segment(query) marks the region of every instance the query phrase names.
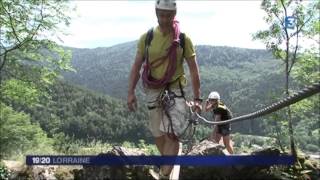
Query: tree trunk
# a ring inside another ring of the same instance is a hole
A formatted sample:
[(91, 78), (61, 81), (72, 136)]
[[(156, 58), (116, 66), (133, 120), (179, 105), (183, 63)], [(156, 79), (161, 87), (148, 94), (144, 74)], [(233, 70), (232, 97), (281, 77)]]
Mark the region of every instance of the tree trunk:
[(290, 105), (287, 109), (288, 117), (288, 121), (289, 131), (290, 141), (291, 153), (296, 159), (297, 157), (297, 153), (294, 141), (293, 129), (292, 122), (291, 110)]
[(283, 146), (281, 142), (280, 135), (281, 137), (280, 128), (280, 127), (276, 119), (274, 121), (274, 125), (276, 129), (276, 138), (275, 138), (277, 143), (279, 146), (282, 152), (285, 152), (285, 148)]
[[(292, 121), (291, 110), (289, 105), (287, 109), (288, 118), (289, 134), (290, 142), (291, 154), (296, 158), (297, 158), (297, 154), (295, 145), (294, 140), (293, 130)], [(286, 75), (285, 88), (286, 95), (288, 98), (290, 94), (289, 91), (289, 77), (290, 73), (289, 68), (289, 39), (287, 39), (286, 48), (286, 64), (285, 71)]]

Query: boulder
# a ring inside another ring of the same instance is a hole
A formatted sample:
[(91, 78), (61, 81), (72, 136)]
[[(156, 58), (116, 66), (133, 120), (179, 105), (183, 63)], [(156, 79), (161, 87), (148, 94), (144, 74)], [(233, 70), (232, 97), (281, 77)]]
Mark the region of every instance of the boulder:
[[(270, 174), (270, 166), (249, 166), (238, 165), (234, 166), (194, 166), (196, 167), (189, 166), (185, 166), (181, 167), (180, 174), (180, 179), (240, 179), (277, 179), (277, 177)], [(224, 146), (220, 144), (217, 144), (211, 141), (205, 140), (192, 148), (188, 155), (197, 155), (206, 156), (210, 155), (227, 156), (229, 155)], [(252, 152), (251, 155), (272, 155), (279, 156), (280, 154), (280, 150), (272, 148), (262, 149), (259, 148), (259, 150)]]
[[(223, 167), (203, 166), (181, 166), (180, 173), (180, 178), (178, 179), (219, 179), (222, 177), (229, 177), (232, 173), (232, 167)], [(205, 156), (212, 155), (225, 156), (230, 154), (226, 151), (224, 146), (220, 144), (218, 144), (208, 140), (203, 140), (198, 144), (192, 147), (191, 151), (186, 155), (196, 155)]]
[[(150, 167), (149, 166), (127, 165), (125, 166), (84, 166), (83, 169), (73, 171), (74, 175), (74, 178), (79, 180), (94, 179), (152, 179), (148, 172), (149, 172)], [(142, 151), (138, 149), (131, 149), (118, 146), (114, 146), (111, 150), (106, 153), (102, 153), (97, 156), (101, 156), (110, 155), (122, 156), (145, 155), (145, 152)]]

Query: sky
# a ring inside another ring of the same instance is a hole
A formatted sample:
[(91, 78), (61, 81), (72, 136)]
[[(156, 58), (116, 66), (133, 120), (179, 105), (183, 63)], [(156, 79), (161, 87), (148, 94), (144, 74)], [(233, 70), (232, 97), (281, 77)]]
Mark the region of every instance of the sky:
[[(265, 49), (265, 45), (258, 41), (252, 40), (252, 34), (267, 28), (267, 24), (262, 20), (265, 13), (260, 7), (261, 0), (245, 1), (219, 1), (215, 0), (209, 1), (181, 1), (177, 0), (177, 19), (180, 23), (180, 29), (190, 37), (194, 45), (202, 45), (225, 46), (258, 49)], [(70, 35), (60, 37), (64, 41), (58, 43), (67, 46), (81, 48), (86, 48), (109, 47), (118, 44), (136, 40), (145, 32), (150, 28), (157, 25), (157, 21), (154, 8), (156, 2), (152, 0), (144, 1), (72, 1), (71, 3), (77, 7), (76, 14), (73, 18), (70, 25), (65, 31)]]

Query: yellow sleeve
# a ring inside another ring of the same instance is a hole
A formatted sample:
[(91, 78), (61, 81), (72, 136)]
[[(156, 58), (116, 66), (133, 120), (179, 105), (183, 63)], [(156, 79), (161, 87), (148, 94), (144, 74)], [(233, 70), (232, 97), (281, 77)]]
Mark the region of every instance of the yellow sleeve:
[(195, 49), (192, 42), (190, 38), (185, 34), (185, 46), (184, 53), (184, 57), (187, 59), (191, 57), (196, 55), (195, 50)]
[(148, 33), (143, 33), (145, 34), (141, 35), (138, 41), (137, 48), (137, 53), (140, 53), (138, 54), (143, 55), (145, 50), (145, 44), (146, 34)]

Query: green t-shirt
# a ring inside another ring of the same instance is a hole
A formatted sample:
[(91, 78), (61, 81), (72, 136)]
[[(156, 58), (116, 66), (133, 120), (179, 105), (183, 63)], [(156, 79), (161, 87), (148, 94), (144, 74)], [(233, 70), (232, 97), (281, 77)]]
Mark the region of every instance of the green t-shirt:
[[(166, 55), (169, 48), (172, 42), (172, 34), (163, 35), (163, 34), (160, 30), (159, 26), (153, 29), (153, 38), (149, 47), (149, 62), (151, 63), (157, 59)], [(183, 59), (185, 58), (189, 58), (196, 55), (194, 47), (189, 37), (186, 34), (185, 37), (184, 57), (182, 59), (183, 53), (183, 49), (179, 46), (177, 49), (177, 69), (170, 82), (173, 82), (170, 87), (179, 87), (179, 82), (177, 79), (179, 78), (182, 86), (186, 86), (187, 84), (183, 66)], [(168, 64), (169, 58), (168, 58), (160, 65), (155, 68), (151, 68), (151, 76), (156, 79), (160, 79), (164, 76)], [(138, 43), (137, 50), (140, 55), (143, 55), (145, 50), (145, 41), (147, 33), (144, 33), (140, 38)]]

